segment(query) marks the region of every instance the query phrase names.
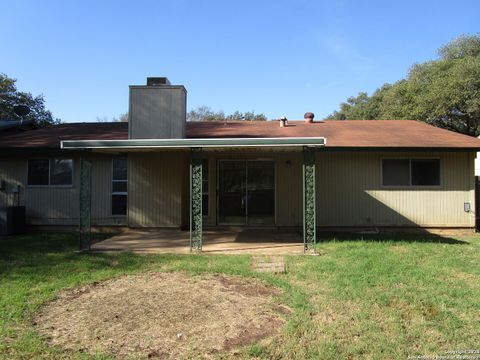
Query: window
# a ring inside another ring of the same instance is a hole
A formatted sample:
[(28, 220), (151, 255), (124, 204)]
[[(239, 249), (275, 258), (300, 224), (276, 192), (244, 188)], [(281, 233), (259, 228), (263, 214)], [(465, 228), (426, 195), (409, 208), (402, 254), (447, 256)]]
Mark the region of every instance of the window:
[(127, 213), (128, 180), (127, 177), (127, 158), (118, 158), (112, 160), (112, 200), (111, 207), (112, 215), (126, 215)]
[(209, 191), (208, 187), (209, 181), (208, 182), (209, 176), (209, 164), (208, 159), (203, 159), (202, 162), (202, 215), (204, 216), (208, 216), (208, 212), (209, 208), (208, 204), (209, 198)]
[(440, 186), (440, 159), (382, 159), (382, 186)]
[(48, 185), (57, 186), (68, 186), (73, 184), (73, 159), (30, 159), (28, 162), (28, 173), (27, 178), (28, 185), (39, 186), (37, 185), (50, 186)]

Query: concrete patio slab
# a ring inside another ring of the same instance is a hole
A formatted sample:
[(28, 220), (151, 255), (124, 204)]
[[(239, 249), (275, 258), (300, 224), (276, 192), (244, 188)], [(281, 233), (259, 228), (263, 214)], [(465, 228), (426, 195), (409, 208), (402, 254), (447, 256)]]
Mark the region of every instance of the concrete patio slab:
[[(247, 254), (282, 255), (303, 254), (303, 239), (301, 234), (291, 231), (268, 229), (242, 229), (238, 230), (209, 230), (203, 232), (203, 253), (212, 254)], [(97, 252), (124, 252), (164, 254), (170, 253), (175, 254), (190, 254), (189, 239), (189, 232), (173, 229), (165, 229), (143, 230), (130, 229), (125, 232), (92, 245), (91, 250)]]

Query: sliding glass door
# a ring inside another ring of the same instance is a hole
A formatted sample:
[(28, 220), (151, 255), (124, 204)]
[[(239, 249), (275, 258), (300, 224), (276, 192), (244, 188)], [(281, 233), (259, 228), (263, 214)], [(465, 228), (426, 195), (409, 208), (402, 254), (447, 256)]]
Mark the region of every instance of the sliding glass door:
[(220, 160), (218, 167), (218, 223), (221, 225), (273, 225), (275, 222), (275, 165), (273, 161), (259, 160)]
[(246, 169), (245, 162), (241, 161), (220, 161), (218, 170), (219, 186), (218, 211), (218, 220), (219, 224), (246, 225)]

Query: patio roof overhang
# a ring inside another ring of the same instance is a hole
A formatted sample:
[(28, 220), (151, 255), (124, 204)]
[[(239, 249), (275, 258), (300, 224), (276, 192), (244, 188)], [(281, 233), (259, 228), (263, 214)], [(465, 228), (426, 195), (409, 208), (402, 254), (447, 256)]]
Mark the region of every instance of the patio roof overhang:
[(111, 151), (120, 151), (124, 152), (137, 151), (181, 150), (187, 150), (195, 148), (215, 149), (254, 148), (296, 148), (300, 150), (304, 147), (324, 147), (326, 144), (326, 139), (322, 137), (284, 137), (280, 138), (196, 138), (174, 139), (140, 139), (118, 140), (62, 140), (60, 145), (61, 149), (72, 150)]

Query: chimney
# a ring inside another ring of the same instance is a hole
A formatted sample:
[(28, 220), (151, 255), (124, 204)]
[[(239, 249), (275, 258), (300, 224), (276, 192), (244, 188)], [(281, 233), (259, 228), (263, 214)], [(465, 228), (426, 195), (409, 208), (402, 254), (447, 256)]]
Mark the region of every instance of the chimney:
[(171, 85), (170, 81), (165, 77), (147, 77), (147, 85), (131, 85), (129, 91), (129, 139), (172, 139), (185, 138), (186, 116), (186, 99), (187, 91), (183, 85)]
[(284, 116), (279, 119), (279, 123), (280, 127), (286, 127), (288, 125), (287, 121), (288, 121), (286, 117)]
[(171, 84), (167, 77), (148, 77), (147, 80), (147, 86), (152, 86), (167, 85), (171, 85)]
[(314, 113), (312, 112), (306, 112), (304, 115), (305, 122), (308, 123), (313, 123), (314, 117)]

